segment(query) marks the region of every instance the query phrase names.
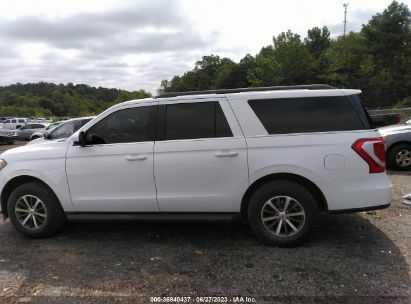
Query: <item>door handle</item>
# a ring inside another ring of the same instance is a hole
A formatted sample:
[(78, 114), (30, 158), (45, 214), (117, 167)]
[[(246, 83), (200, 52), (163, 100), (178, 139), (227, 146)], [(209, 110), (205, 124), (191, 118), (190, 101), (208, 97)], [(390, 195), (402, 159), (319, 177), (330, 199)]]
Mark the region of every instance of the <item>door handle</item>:
[(147, 159), (147, 155), (133, 155), (126, 157), (126, 160), (129, 161), (136, 161), (145, 160)]
[(215, 153), (215, 156), (218, 157), (233, 157), (238, 156), (238, 152), (228, 151), (222, 151)]

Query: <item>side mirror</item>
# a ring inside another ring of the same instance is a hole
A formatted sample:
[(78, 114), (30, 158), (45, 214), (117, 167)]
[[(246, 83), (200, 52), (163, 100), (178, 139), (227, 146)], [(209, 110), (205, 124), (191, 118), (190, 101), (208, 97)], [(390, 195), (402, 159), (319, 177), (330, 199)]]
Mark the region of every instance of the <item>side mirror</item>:
[(83, 147), (86, 146), (86, 135), (84, 131), (81, 131), (78, 136), (78, 139), (79, 145)]

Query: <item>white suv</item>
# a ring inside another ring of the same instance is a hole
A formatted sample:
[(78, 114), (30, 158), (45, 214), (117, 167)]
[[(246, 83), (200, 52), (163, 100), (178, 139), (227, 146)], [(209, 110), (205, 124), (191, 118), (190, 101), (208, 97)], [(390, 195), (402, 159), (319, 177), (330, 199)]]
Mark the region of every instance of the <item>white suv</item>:
[(8, 119), (7, 118), (4, 122), (3, 120), (3, 128), (12, 130), (14, 129), (18, 129), (27, 124), (28, 120), (29, 119), (23, 118), (12, 118)]
[(248, 221), (254, 232), (267, 244), (290, 246), (301, 242), (312, 228), (320, 212), (333, 213), (380, 209), (390, 206), (392, 186), (385, 172), (385, 149), (379, 132), (371, 127), (369, 118), (359, 99), (360, 91), (336, 89), (325, 85), (302, 86), (224, 90), (167, 94), (159, 98), (130, 101), (113, 106), (84, 126), (69, 138), (11, 149), (1, 155), (0, 172), (1, 208), (19, 232), (33, 238), (50, 236), (60, 228), (66, 220), (106, 220), (121, 219), (158, 220), (206, 220), (243, 218)]

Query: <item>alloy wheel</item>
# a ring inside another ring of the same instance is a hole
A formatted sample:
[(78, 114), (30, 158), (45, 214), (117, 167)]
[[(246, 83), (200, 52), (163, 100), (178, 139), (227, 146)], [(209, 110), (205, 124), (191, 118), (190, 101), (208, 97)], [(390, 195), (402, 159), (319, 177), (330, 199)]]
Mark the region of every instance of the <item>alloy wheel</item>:
[(305, 221), (305, 212), (301, 204), (294, 198), (287, 196), (276, 196), (266, 201), (261, 210), (261, 219), (264, 226), (268, 231), (278, 237), (289, 237), (295, 235), (303, 228)]
[(407, 166), (411, 165), (411, 151), (409, 150), (403, 149), (397, 152), (399, 153), (396, 154), (396, 158), (395, 160), (398, 165), (402, 167), (409, 167)]
[(19, 223), (25, 228), (31, 230), (35, 230), (39, 229), (43, 226), (46, 221), (47, 217), (47, 211), (45, 206), (41, 199), (33, 195), (24, 195), (17, 200), (15, 207), (15, 211), (16, 217)]

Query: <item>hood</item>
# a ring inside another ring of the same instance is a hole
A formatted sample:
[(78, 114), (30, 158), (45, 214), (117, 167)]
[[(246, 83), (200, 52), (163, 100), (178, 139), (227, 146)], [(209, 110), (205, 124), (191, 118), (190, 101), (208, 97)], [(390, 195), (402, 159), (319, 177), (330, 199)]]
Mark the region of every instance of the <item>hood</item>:
[(41, 144), (53, 142), (60, 142), (68, 140), (66, 138), (58, 139), (45, 139), (44, 137), (40, 137), (42, 138), (38, 138), (30, 141), (25, 145)]
[(25, 145), (41, 144), (39, 143), (51, 142), (51, 140), (47, 140), (42, 137), (40, 138), (38, 138), (30, 141)]
[(61, 140), (63, 141), (45, 141), (41, 143), (37, 144), (28, 144), (16, 148), (10, 149), (1, 154), (0, 158), (4, 159), (7, 161), (22, 160), (26, 161), (42, 159), (53, 158), (65, 157), (65, 156), (69, 141)]
[(382, 136), (390, 134), (400, 133), (405, 132), (410, 132), (411, 130), (411, 125), (405, 124), (395, 124), (397, 125), (392, 125), (379, 128), (378, 130)]

